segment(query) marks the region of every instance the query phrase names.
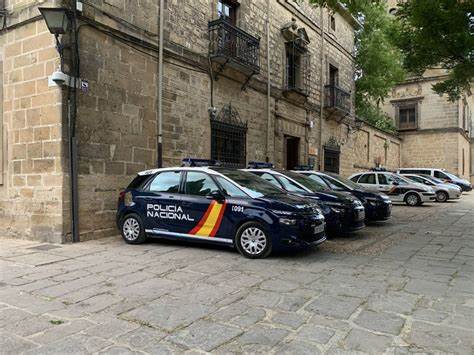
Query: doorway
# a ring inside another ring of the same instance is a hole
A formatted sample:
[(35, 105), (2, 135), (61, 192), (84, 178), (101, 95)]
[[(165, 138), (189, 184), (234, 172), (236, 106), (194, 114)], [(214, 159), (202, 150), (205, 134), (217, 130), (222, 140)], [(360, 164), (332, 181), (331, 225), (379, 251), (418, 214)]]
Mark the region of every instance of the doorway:
[(296, 137), (287, 136), (285, 137), (286, 151), (286, 168), (287, 170), (291, 170), (293, 169), (299, 165), (299, 148), (300, 138)]

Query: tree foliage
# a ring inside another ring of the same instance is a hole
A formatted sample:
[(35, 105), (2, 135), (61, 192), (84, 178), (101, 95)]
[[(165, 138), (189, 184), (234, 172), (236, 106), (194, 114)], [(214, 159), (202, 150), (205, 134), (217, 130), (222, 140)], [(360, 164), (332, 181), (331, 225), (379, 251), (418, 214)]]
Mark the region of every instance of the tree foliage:
[[(381, 129), (393, 131), (394, 127), (391, 121), (378, 106), (386, 98), (393, 87), (404, 79), (402, 55), (395, 43), (396, 35), (396, 24), (387, 12), (385, 0), (344, 0), (342, 5), (363, 24), (362, 28), (356, 32), (355, 46), (356, 52), (355, 62), (356, 66), (356, 113), (359, 117), (368, 121)], [(321, 6), (326, 6), (332, 9), (337, 9), (341, 6), (341, 2), (337, 0), (309, 0), (314, 4)]]
[(472, 82), (474, 78), (474, 0), (411, 0), (398, 6), (397, 18), (399, 25), (398, 44), (406, 56), (405, 63), (406, 68), (411, 72), (421, 76), (427, 69), (439, 67), (448, 71), (449, 75), (448, 79), (433, 86), (434, 91), (441, 95), (446, 93), (450, 100), (454, 101), (461, 97), (463, 92), (470, 92)]

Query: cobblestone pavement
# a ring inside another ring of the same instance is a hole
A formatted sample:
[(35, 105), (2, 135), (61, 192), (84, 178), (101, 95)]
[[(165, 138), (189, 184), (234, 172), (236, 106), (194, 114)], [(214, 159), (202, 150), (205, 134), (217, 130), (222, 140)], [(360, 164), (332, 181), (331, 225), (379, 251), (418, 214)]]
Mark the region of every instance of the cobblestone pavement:
[(393, 219), (367, 228), (354, 237), (337, 239), (327, 242), (317, 250), (273, 256), (267, 260), (250, 261), (227, 249), (156, 241), (138, 246), (125, 245), (119, 237), (70, 245), (51, 245), (0, 238), (0, 353), (54, 354), (101, 353), (113, 354), (140, 353), (175, 353), (180, 352), (309, 354), (328, 353), (376, 353), (401, 354), (414, 352), (429, 353), (474, 353), (474, 192), (457, 202), (413, 208), (395, 205)]

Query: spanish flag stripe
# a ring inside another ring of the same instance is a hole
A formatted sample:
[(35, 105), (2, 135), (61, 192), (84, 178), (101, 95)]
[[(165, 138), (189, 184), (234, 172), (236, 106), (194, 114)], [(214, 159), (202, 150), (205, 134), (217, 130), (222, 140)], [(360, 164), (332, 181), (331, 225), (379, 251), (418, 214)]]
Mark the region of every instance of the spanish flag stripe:
[(217, 202), (216, 201), (212, 201), (205, 213), (198, 223), (198, 224), (188, 233), (193, 235), (195, 234), (199, 231), (205, 222), (212, 210), (214, 206)]
[(221, 224), (223, 216), (225, 211), (226, 205), (225, 201), (219, 212), (218, 218), (209, 236), (213, 238), (216, 234)]
[(216, 203), (213, 207), (209, 215), (200, 229), (195, 234), (195, 235), (202, 236), (209, 236), (217, 222), (219, 216), (223, 206), (224, 205)]

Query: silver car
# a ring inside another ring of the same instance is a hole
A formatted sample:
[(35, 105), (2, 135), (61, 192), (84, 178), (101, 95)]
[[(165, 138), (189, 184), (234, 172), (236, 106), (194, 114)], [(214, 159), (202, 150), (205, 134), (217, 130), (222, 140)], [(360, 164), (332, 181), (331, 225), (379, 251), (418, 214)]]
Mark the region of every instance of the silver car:
[(424, 175), (412, 174), (401, 174), (406, 177), (407, 177), (415, 182), (429, 186), (430, 186), (435, 190), (436, 196), (436, 201), (441, 202), (445, 202), (452, 199), (459, 199), (462, 193), (462, 189), (458, 186), (453, 184), (446, 183), (443, 181), (433, 177)]

